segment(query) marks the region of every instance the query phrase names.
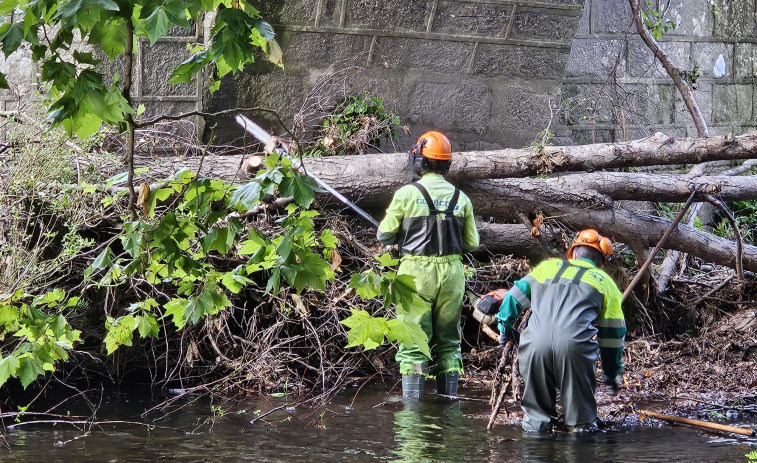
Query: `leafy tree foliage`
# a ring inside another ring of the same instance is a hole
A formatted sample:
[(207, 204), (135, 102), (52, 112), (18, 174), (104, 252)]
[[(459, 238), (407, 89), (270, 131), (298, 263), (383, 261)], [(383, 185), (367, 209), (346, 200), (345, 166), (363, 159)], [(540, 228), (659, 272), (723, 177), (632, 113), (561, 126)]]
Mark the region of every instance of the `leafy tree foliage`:
[[(112, 61), (123, 55), (123, 61), (131, 60), (135, 38), (144, 37), (153, 44), (175, 26), (186, 28), (199, 23), (205, 14), (216, 13), (215, 20), (207, 45), (196, 44), (190, 57), (173, 70), (170, 82), (187, 82), (204, 67), (210, 65), (213, 69), (211, 89), (218, 88), (219, 79), (230, 72), (236, 72), (255, 60), (252, 53), (255, 48), (262, 48), (274, 62), (280, 63), (281, 53), (274, 40), (274, 31), (251, 4), (244, 0), (40, 0), (28, 2), (21, 0), (1, 0), (0, 8), (3, 21), (0, 25), (0, 47), (6, 58), (27, 42), (35, 61), (40, 64), (40, 78), (48, 87), (49, 116), (53, 124), (65, 127), (70, 134), (85, 138), (98, 130), (101, 124), (125, 124), (139, 111), (130, 103), (129, 87), (130, 69), (125, 69), (126, 76), (104, 76), (99, 67), (101, 60), (95, 50), (100, 50)], [(0, 86), (8, 88), (7, 80), (0, 75)]]

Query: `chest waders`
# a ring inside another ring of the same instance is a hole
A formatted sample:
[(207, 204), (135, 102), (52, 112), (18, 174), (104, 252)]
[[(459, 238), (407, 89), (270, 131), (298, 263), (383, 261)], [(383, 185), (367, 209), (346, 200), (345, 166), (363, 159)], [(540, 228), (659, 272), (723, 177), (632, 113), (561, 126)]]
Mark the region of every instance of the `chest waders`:
[[(425, 379), (428, 374), (436, 376), (437, 392), (444, 395), (453, 395), (457, 393), (458, 378), (462, 368), (462, 360), (460, 350), (460, 314), (464, 284), (464, 277), (459, 256), (462, 252), (462, 232), (458, 220), (454, 215), (460, 192), (456, 187), (446, 210), (439, 211), (427, 190), (419, 183), (413, 183), (424, 198), (429, 209), (429, 215), (423, 218), (424, 228), (422, 254), (413, 256), (403, 261), (400, 272), (413, 275), (416, 280), (416, 288), (420, 297), (429, 303), (430, 308), (418, 321), (429, 339), (432, 356), (431, 369), (427, 365), (428, 359), (417, 349), (400, 344), (397, 357), (402, 375), (403, 398), (422, 398), (424, 391)], [(404, 243), (399, 243), (402, 250)], [(415, 241), (419, 238), (415, 233)]]
[[(597, 319), (601, 305), (587, 297), (586, 286), (581, 280), (588, 268), (577, 266), (564, 261), (554, 277), (538, 284), (531, 283), (531, 300), (532, 314), (527, 328), (523, 331), (519, 348), (519, 370), (525, 382), (521, 404), (525, 414), (522, 425), (525, 431), (539, 432), (550, 431), (556, 416), (556, 389), (560, 390), (566, 426), (570, 429), (590, 428), (595, 425), (596, 418), (595, 383), (595, 367), (597, 358), (598, 344), (591, 339), (597, 331), (591, 324)], [(561, 279), (564, 272), (570, 267), (577, 268), (576, 276), (569, 278)]]

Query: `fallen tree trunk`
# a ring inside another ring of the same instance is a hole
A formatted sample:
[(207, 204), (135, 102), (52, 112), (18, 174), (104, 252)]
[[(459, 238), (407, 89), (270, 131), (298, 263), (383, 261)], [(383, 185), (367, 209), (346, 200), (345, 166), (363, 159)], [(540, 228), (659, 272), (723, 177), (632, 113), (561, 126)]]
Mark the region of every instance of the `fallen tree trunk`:
[[(453, 180), (524, 177), (553, 172), (596, 171), (601, 169), (661, 165), (693, 164), (706, 161), (748, 159), (757, 158), (757, 131), (745, 135), (702, 138), (673, 138), (660, 133), (644, 139), (621, 143), (572, 146), (555, 146), (456, 153), (448, 177)], [(305, 168), (329, 183), (341, 184), (343, 193), (355, 199), (366, 186), (370, 190), (393, 190), (408, 181), (408, 159), (406, 153), (392, 153), (349, 156), (334, 156), (304, 159)], [(203, 162), (201, 176), (233, 180), (248, 177), (245, 155), (221, 156), (207, 155)], [(149, 166), (151, 178), (167, 178), (183, 166), (197, 172), (201, 157), (153, 156), (135, 156), (135, 165), (139, 167)], [(88, 163), (98, 162), (93, 157)]]
[[(658, 217), (634, 213), (621, 209), (561, 209), (549, 207), (541, 209), (549, 216), (554, 212), (560, 211), (556, 215), (559, 221), (576, 229), (595, 227), (615, 240), (628, 243), (639, 239), (650, 245), (655, 245), (663, 235), (669, 224), (669, 220)], [(710, 262), (736, 268), (736, 243), (683, 224), (679, 224), (667, 242), (666, 247), (691, 254)], [(743, 245), (743, 268), (757, 273), (757, 246)], [(493, 254), (502, 252), (496, 245), (502, 241), (482, 241), (482, 245)], [(489, 224), (487, 233), (497, 235), (500, 225), (496, 224)], [(523, 228), (523, 235), (528, 237), (528, 231)]]
[(734, 177), (730, 176), (692, 176), (684, 174), (653, 174), (618, 172), (602, 172), (600, 173), (568, 174), (546, 179), (531, 179), (499, 180), (505, 189), (514, 182), (527, 182), (537, 184), (544, 183), (568, 191), (577, 191), (589, 189), (608, 196), (614, 200), (625, 200), (667, 202), (684, 202), (691, 193), (690, 186), (701, 189), (711, 194), (716, 194), (719, 199), (726, 201), (757, 199), (757, 176)]

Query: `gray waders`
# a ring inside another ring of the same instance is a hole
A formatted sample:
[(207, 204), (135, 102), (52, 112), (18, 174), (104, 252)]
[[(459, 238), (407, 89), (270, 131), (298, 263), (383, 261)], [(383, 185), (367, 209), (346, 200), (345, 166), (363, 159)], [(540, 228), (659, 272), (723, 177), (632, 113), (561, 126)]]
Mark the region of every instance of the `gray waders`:
[(532, 305), (532, 313), (528, 325), (521, 334), (519, 350), (519, 370), (525, 382), (521, 404), (525, 414), (522, 425), (524, 430), (535, 432), (549, 431), (558, 416), (555, 407), (558, 388), (561, 394), (561, 400), (565, 413), (565, 424), (569, 429), (593, 427), (597, 415), (594, 394), (596, 386), (595, 367), (598, 356), (598, 343), (592, 339), (598, 330), (591, 325), (597, 318), (601, 301), (592, 301), (594, 295), (589, 287), (583, 288), (580, 284), (581, 277), (587, 269), (582, 267), (572, 280), (559, 278), (570, 264), (565, 263), (555, 277), (541, 285), (532, 284), (532, 301), (539, 300), (538, 305)]

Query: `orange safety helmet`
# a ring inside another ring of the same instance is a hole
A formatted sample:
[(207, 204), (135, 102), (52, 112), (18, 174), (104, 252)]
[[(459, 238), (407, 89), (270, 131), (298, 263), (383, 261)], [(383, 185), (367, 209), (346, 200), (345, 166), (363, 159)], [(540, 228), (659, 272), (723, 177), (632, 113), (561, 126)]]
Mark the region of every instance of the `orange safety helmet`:
[(567, 252), (567, 257), (572, 258), (573, 249), (578, 246), (588, 246), (597, 250), (603, 255), (605, 265), (608, 257), (612, 255), (612, 246), (611, 242), (608, 238), (601, 235), (594, 229), (585, 229), (579, 232)]
[(412, 153), (421, 155), (429, 159), (444, 160), (452, 160), (452, 155), (451, 144), (446, 136), (440, 132), (436, 131), (430, 131), (423, 134), (418, 140), (416, 144), (411, 151)]

